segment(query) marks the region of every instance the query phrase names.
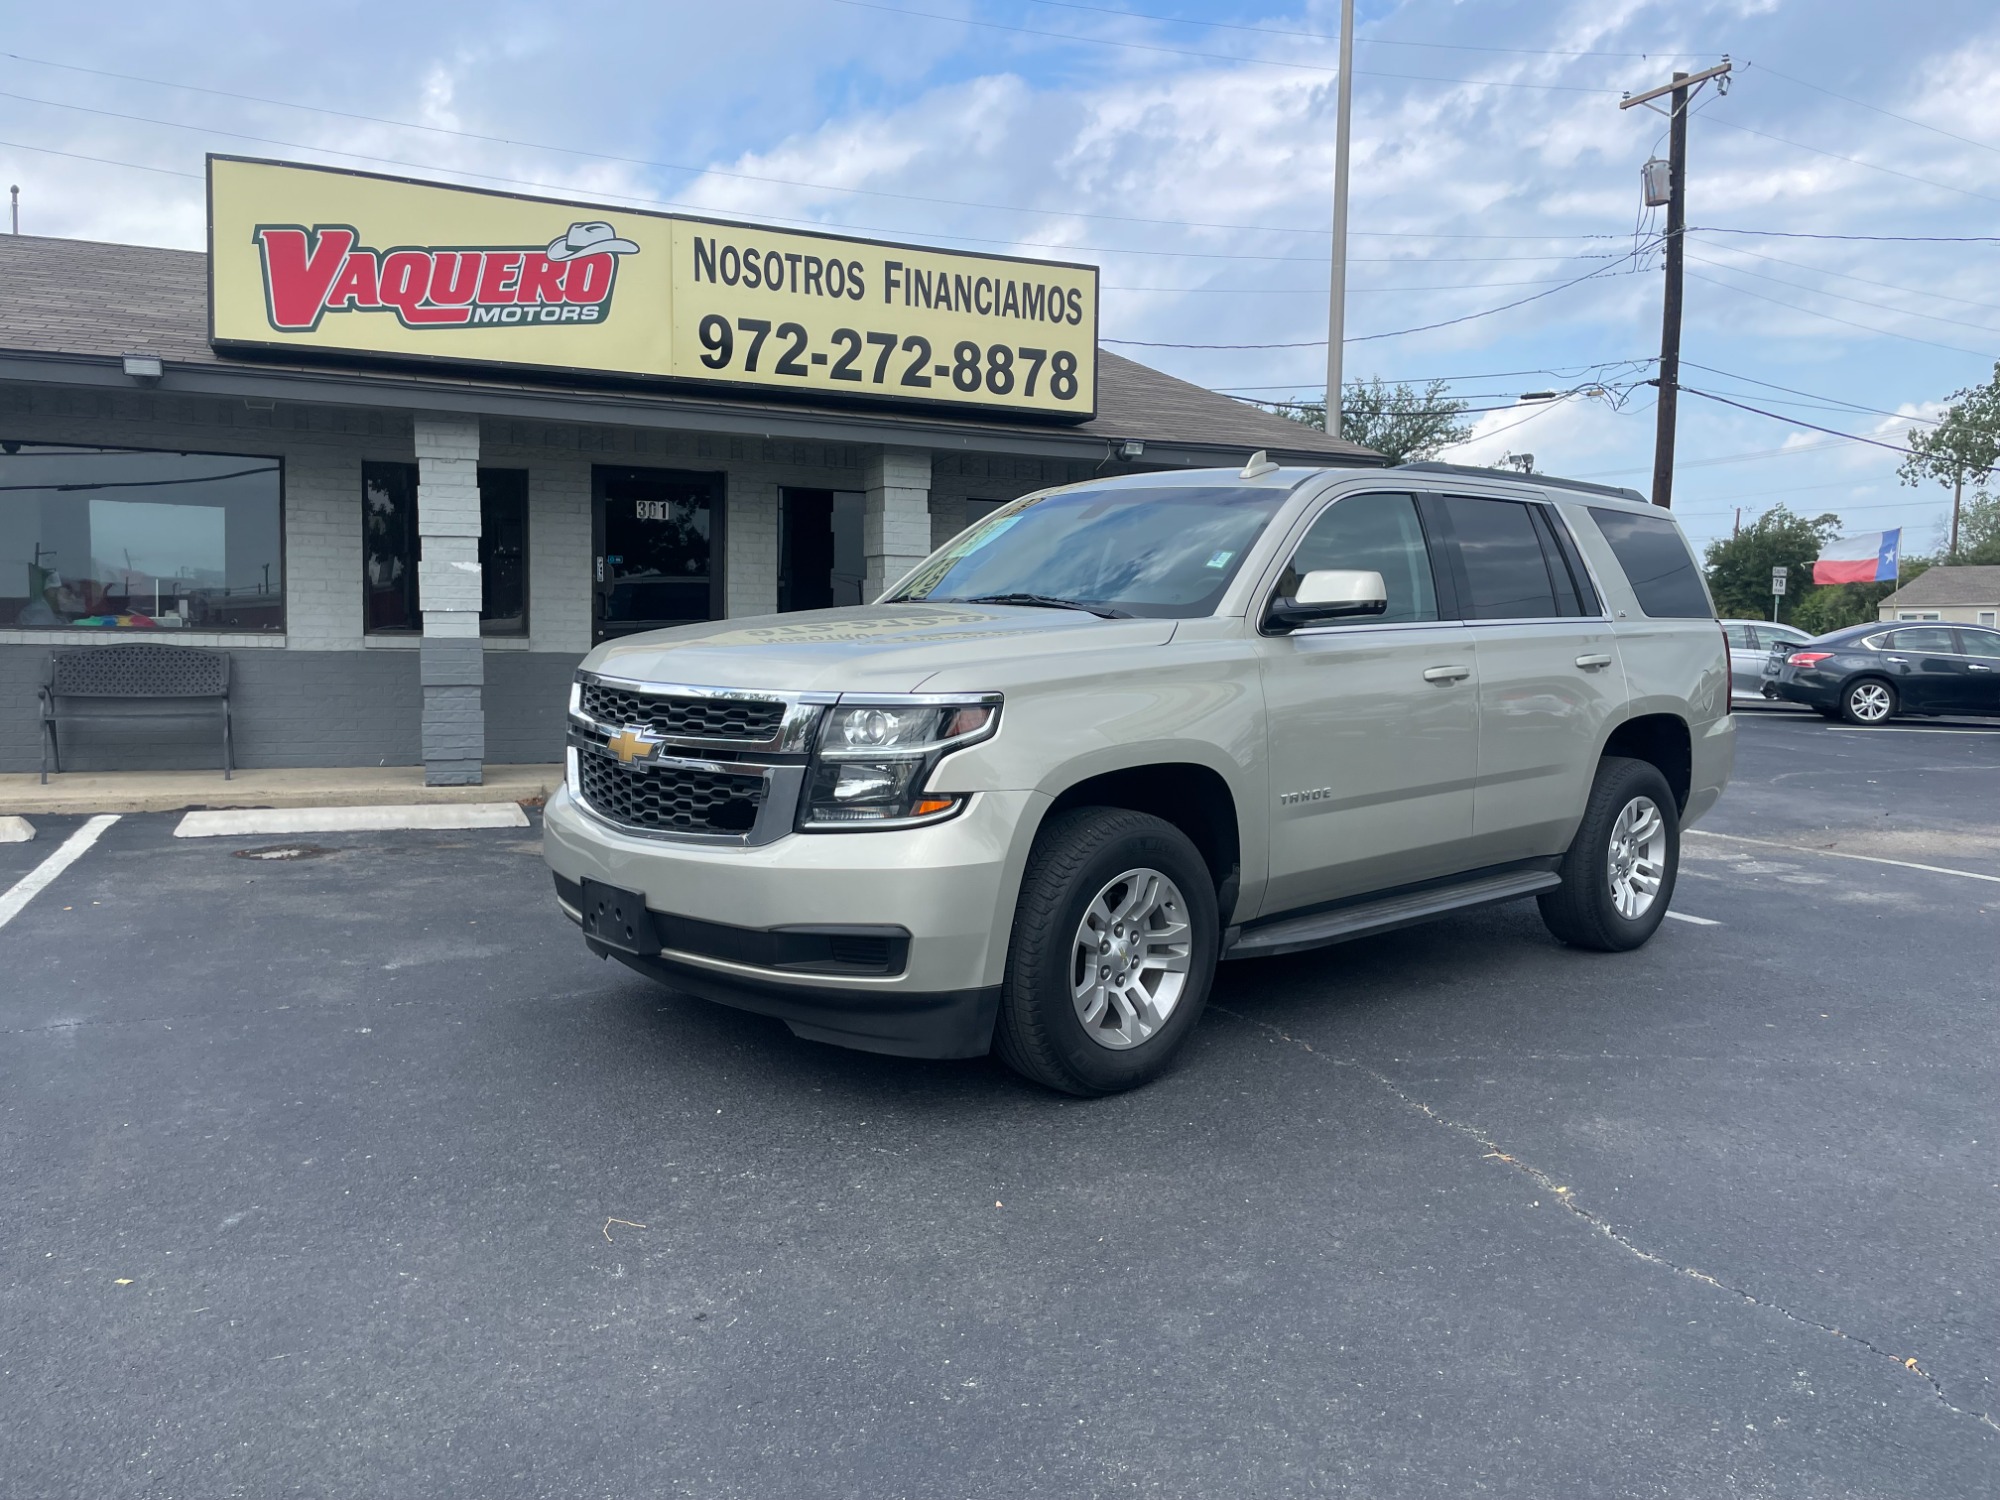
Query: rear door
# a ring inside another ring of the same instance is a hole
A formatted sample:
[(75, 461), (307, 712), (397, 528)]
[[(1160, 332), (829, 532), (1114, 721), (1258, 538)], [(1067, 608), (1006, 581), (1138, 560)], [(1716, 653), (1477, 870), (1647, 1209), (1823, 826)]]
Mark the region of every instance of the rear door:
[(1533, 500), (1449, 493), (1426, 500), (1427, 514), (1438, 516), (1447, 535), (1460, 611), (1472, 634), (1478, 673), (1479, 744), (1471, 855), (1478, 866), (1558, 853), (1564, 848), (1586, 803), (1600, 747), (1611, 723), (1627, 707), (1626, 683), (1618, 646), (1608, 617), (1562, 516), (1549, 504)]
[(1258, 637), (1267, 711), (1267, 740), (1272, 793), (1270, 880), (1262, 911), (1268, 914), (1454, 872), (1467, 866), (1477, 755), (1476, 683), (1470, 631), (1451, 617), (1449, 582), (1440, 580), (1416, 498), (1406, 491), (1339, 496), (1310, 520), (1271, 593), (1292, 593), (1299, 575), (1319, 568), (1363, 569), (1382, 573), (1390, 606), (1387, 613)]
[(1759, 635), (1756, 627), (1746, 622), (1725, 622), (1724, 632), (1728, 642), (1731, 665), (1731, 688), (1733, 692), (1754, 694), (1759, 691), (1765, 655), (1758, 647)]
[(1967, 711), (1984, 714), (2000, 714), (2000, 632), (1960, 626), (1957, 631), (1968, 672), (1971, 705)]

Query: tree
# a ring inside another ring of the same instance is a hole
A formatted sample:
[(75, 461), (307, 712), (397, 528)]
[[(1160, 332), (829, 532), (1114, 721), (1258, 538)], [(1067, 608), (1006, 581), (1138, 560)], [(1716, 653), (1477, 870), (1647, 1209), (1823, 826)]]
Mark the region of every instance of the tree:
[[(1961, 556), (1967, 542), (1959, 498), (1966, 483), (1975, 483), (1974, 509), (1980, 509), (1989, 503), (1984, 487), (2000, 464), (2000, 364), (1996, 364), (1993, 378), (1987, 384), (1958, 390), (1935, 427), (1909, 433), (1910, 455), (1897, 470), (1904, 483), (1912, 485), (1934, 480), (1954, 490), (1954, 523), (1951, 542), (1942, 560), (1954, 563), (1972, 560)], [(1994, 537), (1996, 517), (1985, 511), (1984, 537), (2000, 550), (2000, 537)]]
[[(1734, 536), (1710, 542), (1706, 550), (1706, 574), (1719, 614), (1726, 618), (1765, 618), (1771, 613), (1771, 569), (1776, 566), (1786, 566), (1793, 596), (1808, 590), (1812, 561), (1819, 556), (1824, 543), (1838, 534), (1841, 520), (1831, 513), (1808, 520), (1780, 505), (1772, 508)], [(1793, 597), (1792, 609), (1795, 614), (1805, 601)]]
[[(1342, 388), (1341, 437), (1378, 452), (1391, 464), (1427, 459), (1471, 434), (1473, 424), (1458, 420), (1467, 403), (1449, 397), (1444, 381), (1433, 381), (1421, 391), (1405, 383), (1390, 387), (1377, 376), (1369, 380), (1350, 382)], [(1288, 411), (1298, 421), (1325, 431), (1326, 415), (1324, 403), (1307, 403)]]

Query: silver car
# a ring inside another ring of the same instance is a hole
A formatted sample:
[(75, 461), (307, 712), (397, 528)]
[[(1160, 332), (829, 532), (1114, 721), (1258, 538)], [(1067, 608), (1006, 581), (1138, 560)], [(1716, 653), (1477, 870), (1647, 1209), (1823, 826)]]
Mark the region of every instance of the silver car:
[(1729, 648), (1732, 698), (1776, 701), (1776, 694), (1768, 685), (1766, 668), (1777, 648), (1793, 649), (1813, 639), (1809, 633), (1794, 627), (1765, 621), (1724, 620), (1723, 627)]

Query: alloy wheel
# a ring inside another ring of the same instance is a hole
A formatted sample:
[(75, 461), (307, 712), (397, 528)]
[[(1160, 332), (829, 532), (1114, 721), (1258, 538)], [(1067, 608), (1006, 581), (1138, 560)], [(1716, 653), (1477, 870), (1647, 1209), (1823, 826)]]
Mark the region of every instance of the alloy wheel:
[(1890, 715), (1893, 703), (1889, 688), (1877, 682), (1862, 682), (1849, 691), (1848, 708), (1854, 718), (1866, 723), (1879, 723)]
[(1627, 803), (1614, 823), (1609, 844), (1608, 875), (1613, 902), (1621, 916), (1633, 921), (1647, 914), (1657, 897), (1665, 872), (1668, 847), (1667, 827), (1659, 808), (1649, 796), (1637, 796)]
[(1188, 984), (1192, 941), (1187, 902), (1172, 878), (1154, 868), (1136, 868), (1116, 876), (1088, 903), (1074, 938), (1070, 973), (1074, 1011), (1092, 1042), (1119, 1051), (1140, 1045), (1166, 1025)]

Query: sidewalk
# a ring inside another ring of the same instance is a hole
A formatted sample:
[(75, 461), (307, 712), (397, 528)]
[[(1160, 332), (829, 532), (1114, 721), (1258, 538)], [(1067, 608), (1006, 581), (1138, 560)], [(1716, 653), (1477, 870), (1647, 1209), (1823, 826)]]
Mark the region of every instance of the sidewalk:
[(562, 765), (486, 765), (483, 786), (426, 787), (421, 766), (278, 769), (240, 769), (226, 782), (218, 770), (144, 772), (73, 772), (53, 774), (45, 787), (36, 773), (0, 774), (0, 815), (125, 813), (175, 811), (193, 808), (270, 808), (512, 802), (533, 801), (547, 796), (562, 780)]

